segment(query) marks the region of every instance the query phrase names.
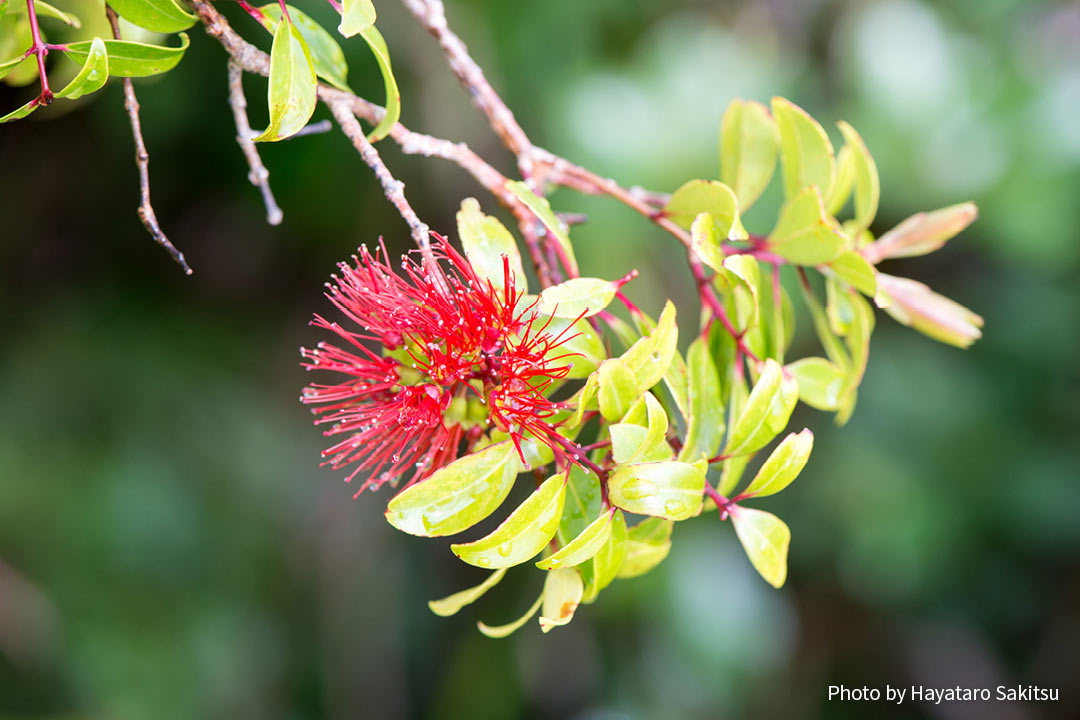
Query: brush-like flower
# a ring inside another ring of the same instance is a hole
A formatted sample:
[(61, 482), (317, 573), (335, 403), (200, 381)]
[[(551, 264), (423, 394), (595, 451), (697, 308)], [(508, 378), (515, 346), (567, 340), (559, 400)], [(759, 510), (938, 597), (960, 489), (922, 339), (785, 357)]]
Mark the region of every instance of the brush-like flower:
[(365, 471), (370, 477), (356, 494), (411, 473), (409, 485), (457, 458), (460, 445), (468, 450), (492, 427), (509, 434), (522, 456), (521, 439), (534, 439), (558, 452), (552, 418), (559, 406), (544, 394), (569, 372), (568, 355), (555, 350), (571, 336), (546, 332), (550, 324), (518, 291), (508, 262), (504, 257), (502, 287), (480, 278), (467, 260), (440, 236), (433, 234), (437, 263), (430, 268), (403, 257), (401, 276), (393, 272), (384, 246), (372, 253), (364, 246), (328, 285), (327, 297), (355, 329), (347, 329), (316, 314), (312, 325), (334, 332), (346, 345), (342, 347), (321, 341), (315, 349), (301, 348), (303, 368), (334, 372), (336, 383), (308, 385), (300, 399), (313, 407), (316, 425), (329, 425), (323, 435), (341, 438), (321, 454), (334, 470), (353, 465), (346, 482)]

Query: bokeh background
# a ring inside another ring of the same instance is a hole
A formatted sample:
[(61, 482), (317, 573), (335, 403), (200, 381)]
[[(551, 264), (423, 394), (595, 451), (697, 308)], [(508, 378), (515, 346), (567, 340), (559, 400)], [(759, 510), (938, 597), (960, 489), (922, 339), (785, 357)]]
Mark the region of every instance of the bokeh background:
[[(322, 441), (296, 397), (305, 381), (296, 349), (317, 339), (306, 320), (328, 306), (319, 291), (335, 262), (378, 235), (403, 248), (407, 232), (345, 140), (335, 132), (262, 148), (286, 223), (269, 228), (233, 136), (222, 49), (195, 27), (189, 53), (175, 72), (138, 85), (158, 216), (197, 271), (188, 279), (150, 242), (135, 217), (136, 175), (120, 87), (0, 130), (0, 718), (88, 718), (1017, 718), (1080, 718), (1080, 405), (1077, 274), (1080, 240), (1080, 3), (1023, 0), (547, 1), (448, 0), (448, 16), (535, 141), (622, 181), (668, 192), (689, 178), (717, 176), (717, 121), (730, 98), (787, 95), (828, 125), (845, 118), (859, 129), (878, 162), (884, 190), (876, 233), (916, 211), (976, 199), (982, 217), (943, 252), (890, 265), (977, 310), (986, 318), (986, 337), (967, 352), (940, 345), (879, 315), (867, 376), (852, 423), (838, 432), (829, 416), (800, 407), (793, 422), (817, 433), (814, 457), (798, 482), (770, 505), (793, 529), (791, 572), (784, 590), (774, 591), (754, 574), (728, 526), (710, 517), (679, 524), (671, 556), (650, 576), (612, 586), (568, 626), (543, 637), (533, 623), (501, 643), (478, 635), (474, 622), (508, 622), (535, 598), (540, 579), (524, 571), (450, 621), (432, 616), (425, 602), (477, 582), (482, 575), (454, 561), (444, 543), (400, 536), (380, 516), (385, 496), (352, 497), (336, 473), (316, 467)], [(555, 207), (590, 215), (573, 233), (585, 272), (613, 277), (639, 267), (631, 295), (654, 313), (668, 294), (692, 317), (689, 277), (674, 240), (612, 201), (560, 191)], [(432, 40), (391, 0), (377, 3), (404, 96), (405, 124), (468, 143), (509, 173), (514, 167), (448, 72)], [(828, 684), (853, 687), (1029, 685), (1061, 688), (1056, 704), (932, 705), (839, 704), (825, 699)], [(388, 141), (379, 146), (426, 221), (450, 232), (460, 198), (476, 193), (490, 212), (496, 206), (468, 176), (446, 162), (404, 157)], [(382, 83), (360, 41), (345, 43), (355, 89), (378, 99)], [(265, 80), (248, 79), (253, 126), (265, 122)], [(223, 7), (243, 34), (268, 49), (269, 37), (233, 7)], [(750, 229), (767, 229), (775, 193), (748, 215)], [(0, 106), (14, 108), (29, 92), (3, 87)], [(299, 7), (332, 25), (322, 4), (300, 0)]]

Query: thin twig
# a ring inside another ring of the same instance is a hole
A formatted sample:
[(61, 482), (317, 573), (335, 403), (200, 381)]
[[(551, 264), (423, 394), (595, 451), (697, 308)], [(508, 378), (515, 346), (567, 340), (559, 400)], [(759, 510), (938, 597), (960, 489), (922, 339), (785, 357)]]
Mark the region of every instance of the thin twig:
[[(139, 111), (140, 107), (130, 78), (125, 77), (122, 81), (125, 98), (124, 106), (129, 118), (134, 140), (136, 162), (139, 174), (140, 190), (140, 203), (138, 209), (138, 216), (154, 241), (167, 251), (188, 276), (193, 273), (184, 256), (171, 242), (161, 229), (150, 199), (149, 176), (149, 155), (142, 135)], [(117, 40), (121, 39), (117, 14), (106, 3), (105, 10), (113, 35)]]
[(324, 134), (330, 132), (333, 128), (333, 123), (325, 119), (320, 121), (308, 124), (295, 133), (284, 140), (289, 140), (312, 135)]
[(242, 85), (243, 70), (234, 60), (229, 59), (228, 66), (229, 102), (233, 113), (237, 131), (236, 140), (247, 160), (249, 167), (248, 180), (261, 192), (266, 210), (267, 222), (271, 225), (278, 225), (282, 222), (283, 214), (272, 193), (269, 183), (269, 173), (261, 159), (253, 139), (256, 134), (250, 125), (246, 111), (247, 104)]

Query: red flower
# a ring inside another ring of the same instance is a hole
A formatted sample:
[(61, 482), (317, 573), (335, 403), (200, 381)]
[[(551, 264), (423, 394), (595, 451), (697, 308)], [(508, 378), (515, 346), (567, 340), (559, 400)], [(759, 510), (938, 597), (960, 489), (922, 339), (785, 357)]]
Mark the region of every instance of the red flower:
[[(323, 435), (344, 437), (321, 453), (334, 470), (355, 464), (345, 481), (366, 470), (371, 476), (356, 494), (368, 486), (374, 489), (411, 471), (409, 485), (455, 459), (463, 442), (468, 450), (492, 426), (509, 434), (521, 454), (520, 440), (527, 436), (558, 450), (554, 427), (549, 421), (559, 407), (543, 393), (569, 372), (568, 354), (550, 358), (552, 351), (569, 338), (565, 331), (556, 336), (545, 332), (548, 326), (531, 305), (523, 302), (505, 257), (502, 288), (479, 278), (468, 261), (440, 236), (433, 234), (438, 265), (429, 269), (403, 257), (403, 276), (393, 273), (384, 246), (373, 255), (363, 246), (353, 265), (339, 263), (341, 277), (328, 284), (327, 297), (358, 330), (351, 331), (316, 314), (312, 324), (332, 331), (347, 344), (346, 349), (321, 341), (315, 349), (301, 348), (305, 369), (331, 371), (341, 376), (335, 384), (312, 384), (305, 388), (301, 401), (314, 406), (315, 425), (330, 425)], [(367, 345), (381, 344), (381, 354)]]

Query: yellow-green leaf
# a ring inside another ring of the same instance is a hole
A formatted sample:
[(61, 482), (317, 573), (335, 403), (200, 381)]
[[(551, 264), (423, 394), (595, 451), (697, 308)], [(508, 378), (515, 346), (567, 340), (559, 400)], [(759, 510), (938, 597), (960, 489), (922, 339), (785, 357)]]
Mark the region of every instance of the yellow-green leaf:
[(634, 374), (623, 360), (616, 358), (611, 358), (601, 363), (598, 373), (598, 401), (601, 414), (610, 422), (615, 422), (622, 418), (638, 398), (642, 390), (637, 381)]
[(784, 377), (783, 369), (775, 360), (768, 359), (762, 372), (731, 431), (724, 454), (731, 455), (740, 455), (756, 451), (765, 445), (784, 429), (798, 398), (798, 387), (795, 380)]
[(6, 123), (15, 120), (24, 118), (36, 110), (39, 105), (36, 98), (35, 98), (24, 105), (9, 113), (0, 118), (0, 124)]
[(490, 281), (495, 289), (501, 291), (504, 284), (504, 256), (508, 263), (515, 286), (521, 294), (528, 293), (527, 281), (522, 264), (521, 257), (512, 234), (497, 218), (483, 213), (476, 198), (465, 198), (457, 215), (457, 225), (459, 236), (467, 258), (481, 279)]
[(693, 249), (697, 256), (708, 266), (715, 271), (720, 272), (724, 261), (723, 243), (723, 236), (719, 233), (716, 222), (712, 215), (707, 212), (702, 212), (694, 220), (691, 226), (691, 240)]
[(827, 264), (838, 279), (850, 285), (870, 297), (875, 297), (877, 290), (877, 273), (873, 266), (859, 253), (851, 250), (846, 250)]
[(554, 536), (561, 518), (565, 496), (566, 476), (562, 474), (550, 477), (543, 483), (491, 533), (483, 538), (469, 543), (451, 544), (451, 551), (466, 563), (485, 568), (505, 568), (523, 563), (541, 552)]
[(506, 572), (506, 568), (501, 568), (490, 574), (480, 585), (463, 590), (441, 599), (429, 601), (429, 609), (435, 614), (442, 617), (448, 617), (457, 613), (465, 606), (474, 602), (491, 588), (500, 582)]
[(804, 265), (819, 265), (836, 259), (844, 249), (844, 239), (838, 228), (825, 214), (819, 190), (816, 186), (810, 186), (800, 191), (789, 200), (782, 209), (777, 224), (768, 237), (768, 246), (771, 251), (794, 263)]
[(806, 404), (820, 410), (833, 411), (838, 409), (846, 389), (848, 378), (844, 369), (823, 358), (817, 357), (810, 357), (801, 359), (787, 366), (788, 371), (797, 380), (799, 397)]
[(766, 581), (778, 589), (785, 583), (787, 572), (787, 557), (790, 540), (790, 531), (786, 524), (771, 513), (733, 505), (730, 509), (730, 516), (738, 538), (753, 566)]
[(668, 299), (654, 329), (636, 342), (621, 356), (622, 360), (634, 374), (640, 391), (649, 390), (664, 378), (672, 363), (676, 350), (678, 331), (676, 323), (676, 312), (674, 304)]
[(290, 137), (305, 126), (315, 110), (317, 98), (317, 82), (312, 59), (304, 38), (295, 26), (283, 18), (278, 22), (272, 45), (268, 85), (269, 125), (265, 131), (253, 139), (257, 142), (278, 141)]
[(673, 520), (681, 520), (697, 515), (701, 505), (705, 481), (704, 471), (694, 465), (677, 461), (638, 463), (617, 466), (608, 477), (609, 498), (612, 504), (628, 512), (665, 518)]
[(576, 610), (582, 599), (584, 587), (580, 573), (572, 568), (551, 571), (545, 579), (542, 607), (539, 622), (542, 632), (547, 633), (554, 627), (566, 625), (571, 621)]
[(787, 487), (799, 474), (808, 460), (813, 446), (813, 434), (808, 428), (798, 433), (790, 433), (774, 450), (762, 465), (755, 477), (740, 495), (741, 498), (754, 497), (762, 497), (775, 494)]
[(154, 32), (167, 33), (172, 33), (187, 29), (197, 22), (197, 17), (183, 9), (173, 0), (108, 0), (108, 4), (122, 17), (135, 25)]
[(373, 26), (376, 20), (376, 9), (370, 0), (343, 0), (342, 7), (342, 18), (337, 30), (345, 37), (351, 37)]
[(880, 186), (878, 172), (874, 161), (861, 137), (853, 127), (846, 122), (840, 121), (838, 125), (844, 137), (846, 146), (851, 148), (854, 175), (855, 211), (855, 221), (861, 229), (868, 227), (876, 215), (880, 194)]
[[(190, 43), (187, 33), (179, 33), (180, 47), (173, 48), (121, 40), (104, 40), (109, 61), (109, 73), (115, 77), (143, 77), (156, 75), (169, 71), (179, 63)], [(84, 64), (93, 45), (92, 40), (67, 43), (64, 56), (79, 64)]]
[(73, 100), (98, 90), (105, 85), (108, 78), (109, 68), (106, 48), (103, 40), (95, 37), (91, 42), (91, 46), (84, 65), (80, 72), (62, 89), (55, 96)]
[(569, 279), (562, 283), (546, 288), (540, 293), (539, 312), (569, 319), (592, 316), (604, 309), (612, 300), (618, 287), (615, 283), (597, 278), (578, 277)]
[(530, 608), (518, 619), (510, 623), (499, 626), (490, 626), (480, 621), (476, 623), (481, 633), (490, 638), (497, 639), (507, 637), (521, 627), (539, 611), (545, 595), (541, 594)]
[(609, 585), (619, 573), (627, 551), (627, 528), (623, 512), (616, 510), (612, 517), (611, 530), (608, 539), (588, 564), (592, 565), (587, 573), (584, 564), (578, 567), (585, 585), (582, 602), (589, 603), (595, 600), (599, 592)]
[[(342, 91), (352, 92), (347, 83), (348, 68), (343, 51), (333, 36), (307, 14), (291, 5), (287, 5), (289, 15), (306, 42), (316, 75)], [(278, 3), (265, 4), (259, 8), (266, 20), (263, 24), (269, 32), (273, 33), (281, 17), (281, 9)]]
[(626, 553), (618, 574), (618, 578), (631, 578), (645, 574), (654, 568), (668, 556), (671, 546), (671, 537), (674, 521), (661, 518), (650, 517), (629, 529), (626, 546)]
[(458, 459), (437, 471), (426, 479), (402, 491), (389, 502), (385, 515), (389, 523), (401, 531), (415, 535), (431, 537), (450, 535), (466, 530), (492, 513), (506, 498), (521, 467), (513, 442), (503, 441)]
[(525, 183), (518, 181), (507, 181), (506, 188), (510, 191), (533, 212), (560, 246), (570, 274), (575, 276), (578, 272), (578, 266), (567, 230), (553, 212), (547, 199), (540, 197), (533, 193)]
[(773, 97), (772, 102), (772, 113), (778, 128), (781, 146), (781, 162), (783, 169), (785, 196), (790, 199), (796, 197), (806, 186), (817, 186), (821, 196), (829, 196), (834, 179), (835, 161), (832, 145), (823, 128), (806, 111), (781, 97)]
[(720, 158), (721, 180), (735, 191), (740, 209), (744, 212), (756, 201), (767, 186), (775, 170), (779, 146), (779, 133), (775, 123), (765, 106), (755, 101), (736, 99), (730, 103), (723, 116), (720, 132)]
[(679, 455), (680, 461), (693, 461), (702, 457), (710, 458), (716, 455), (725, 430), (724, 411), (720, 393), (720, 378), (710, 353), (707, 339), (699, 336), (691, 344), (687, 354), (687, 363), (689, 375), (689, 391), (688, 400), (689, 412), (685, 443)]
[(592, 558), (607, 541), (611, 533), (611, 524), (614, 511), (602, 514), (591, 523), (576, 537), (558, 551), (536, 563), (537, 567), (543, 570), (557, 570), (561, 568), (572, 568)]
[(373, 24), (359, 31), (360, 35), (365, 39), (375, 57), (384, 82), (385, 94), (385, 114), (368, 136), (369, 141), (375, 142), (385, 137), (400, 118), (401, 110), (401, 101), (399, 89), (392, 71), (390, 56), (385, 40), (377, 28)]
[(748, 235), (739, 218), (738, 202), (734, 192), (726, 185), (718, 181), (700, 180), (690, 180), (675, 191), (663, 211), (665, 215), (678, 225), (690, 229), (696, 218), (702, 213), (708, 213), (716, 224), (716, 232), (721, 238), (745, 239)]

